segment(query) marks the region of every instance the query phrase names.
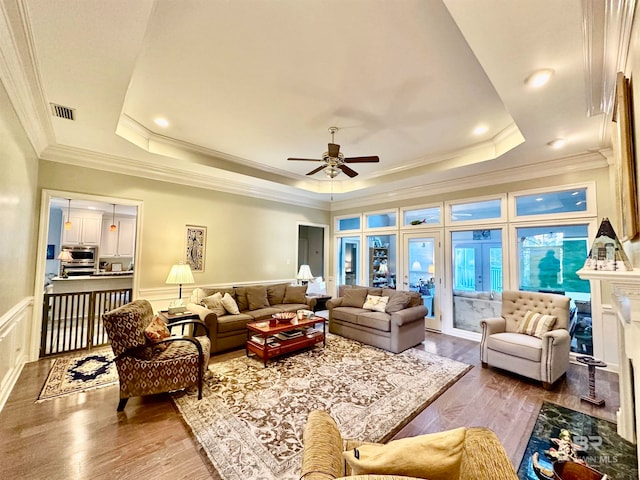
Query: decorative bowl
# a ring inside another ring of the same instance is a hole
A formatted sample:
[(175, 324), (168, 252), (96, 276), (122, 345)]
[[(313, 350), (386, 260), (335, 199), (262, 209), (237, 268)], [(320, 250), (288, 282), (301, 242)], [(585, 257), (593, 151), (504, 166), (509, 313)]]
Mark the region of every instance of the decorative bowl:
[(277, 313), (272, 315), (272, 317), (276, 319), (279, 323), (288, 323), (292, 321), (296, 316), (296, 312), (280, 312), (282, 313)]

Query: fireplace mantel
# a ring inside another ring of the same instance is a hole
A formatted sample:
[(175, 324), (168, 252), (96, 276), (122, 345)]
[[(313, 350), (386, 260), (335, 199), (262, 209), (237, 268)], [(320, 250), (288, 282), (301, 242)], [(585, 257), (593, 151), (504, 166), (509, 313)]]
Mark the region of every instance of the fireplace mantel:
[[(612, 288), (612, 305), (615, 310), (618, 320), (619, 371), (620, 409), (617, 413), (617, 429), (620, 436), (631, 442), (636, 443), (637, 436), (640, 431), (640, 269), (636, 268), (631, 271), (578, 270), (577, 274), (580, 278), (608, 283)], [(640, 444), (638, 444), (638, 457), (640, 460)], [(634, 398), (638, 400), (634, 405)]]

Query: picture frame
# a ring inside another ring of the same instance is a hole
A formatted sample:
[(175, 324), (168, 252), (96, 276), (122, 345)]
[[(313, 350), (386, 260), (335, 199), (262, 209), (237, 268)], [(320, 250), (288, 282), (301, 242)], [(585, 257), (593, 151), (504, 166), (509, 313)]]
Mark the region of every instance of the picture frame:
[(192, 272), (204, 272), (207, 230), (207, 226), (186, 225), (186, 235), (185, 258), (185, 262), (190, 265)]
[(53, 244), (48, 244), (47, 247), (46, 255), (46, 259), (49, 260), (55, 259), (55, 245)]
[(616, 80), (616, 90), (613, 117), (612, 139), (615, 167), (616, 201), (620, 226), (620, 241), (626, 241), (634, 239), (638, 234), (638, 212), (637, 203), (636, 164), (634, 156), (633, 135), (632, 129), (633, 121), (631, 106), (629, 81), (622, 72), (618, 72)]

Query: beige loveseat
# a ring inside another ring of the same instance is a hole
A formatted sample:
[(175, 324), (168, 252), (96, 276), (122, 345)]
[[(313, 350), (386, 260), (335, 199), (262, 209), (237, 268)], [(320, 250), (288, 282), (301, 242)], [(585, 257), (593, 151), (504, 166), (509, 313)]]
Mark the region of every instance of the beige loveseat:
[[(271, 318), (272, 314), (287, 311), (294, 312), (301, 309), (314, 310), (316, 298), (306, 296), (307, 286), (297, 286), (282, 283), (227, 287), (195, 288), (187, 306), (188, 310), (198, 314), (200, 318), (209, 327), (209, 337), (211, 341), (211, 353), (215, 353), (245, 346), (247, 335), (247, 323)], [(211, 307), (211, 297), (218, 292), (222, 295), (228, 294), (238, 307), (238, 313), (232, 314), (224, 308)]]
[[(353, 440), (343, 440), (334, 420), (327, 412), (316, 410), (310, 413), (303, 434), (304, 447), (300, 480), (322, 480), (339, 479), (364, 480), (408, 480), (425, 477), (414, 477), (386, 474), (378, 474), (354, 475), (349, 464), (344, 460), (343, 453), (360, 447), (365, 443)], [(450, 459), (435, 461), (431, 455), (415, 455), (413, 459), (435, 462), (438, 475), (429, 475), (430, 478), (453, 480), (517, 480), (517, 476), (502, 445), (494, 433), (486, 428), (474, 427), (465, 429), (461, 452), (457, 453), (456, 461), (449, 463)], [(449, 470), (438, 469), (438, 464), (444, 466), (446, 460)], [(421, 437), (413, 437), (420, 442)], [(437, 443), (434, 450), (438, 452)], [(446, 456), (447, 452), (441, 452)]]
[[(339, 297), (328, 301), (327, 306), (329, 313), (329, 328), (330, 332), (396, 353), (401, 352), (424, 341), (425, 335), (425, 326), (424, 319), (428, 312), (427, 308), (423, 304), (422, 296), (417, 292), (408, 292), (389, 289), (342, 285), (339, 289)], [(373, 311), (367, 308), (362, 308), (368, 295), (390, 298), (384, 311)]]

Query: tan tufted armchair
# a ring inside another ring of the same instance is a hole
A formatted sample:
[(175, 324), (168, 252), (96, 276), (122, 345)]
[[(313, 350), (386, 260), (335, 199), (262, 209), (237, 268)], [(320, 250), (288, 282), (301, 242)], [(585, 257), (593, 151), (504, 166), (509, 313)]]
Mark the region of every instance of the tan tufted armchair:
[[(570, 346), (570, 336), (568, 330), (570, 311), (569, 307), (570, 299), (561, 295), (523, 291), (503, 291), (502, 296), (502, 312), (500, 318), (482, 319), (481, 361), (483, 367), (493, 366), (541, 381), (545, 389), (549, 389), (555, 381), (565, 374), (569, 364)], [(517, 332), (519, 325), (523, 322), (527, 311), (532, 311), (546, 315), (551, 315), (557, 318), (551, 330), (538, 337)]]
[[(120, 392), (120, 401), (116, 410), (122, 411), (130, 397), (167, 392), (197, 386), (200, 400), (202, 394), (203, 378), (207, 369), (210, 352), (210, 345), (207, 326), (199, 320), (190, 320), (172, 323), (169, 328), (186, 324), (194, 324), (194, 335), (199, 327), (203, 330), (204, 336), (172, 336), (158, 341), (150, 342), (145, 335), (145, 331), (155, 316), (150, 303), (146, 300), (137, 300), (104, 314), (103, 319), (115, 358), (119, 378)], [(161, 345), (167, 345), (166, 348), (157, 348)]]

